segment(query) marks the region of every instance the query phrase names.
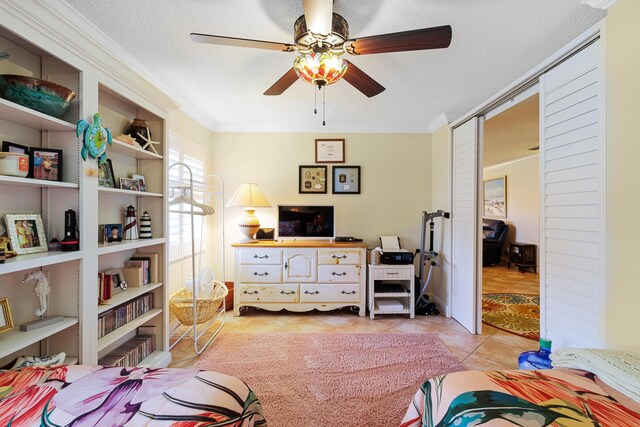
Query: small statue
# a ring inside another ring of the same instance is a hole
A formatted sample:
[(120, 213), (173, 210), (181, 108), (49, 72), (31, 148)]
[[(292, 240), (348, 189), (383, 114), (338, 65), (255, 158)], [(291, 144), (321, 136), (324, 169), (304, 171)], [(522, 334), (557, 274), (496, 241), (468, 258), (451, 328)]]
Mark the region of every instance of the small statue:
[(5, 235), (6, 230), (1, 224), (0, 226), (0, 251), (3, 251), (6, 258), (9, 258), (17, 255), (17, 253), (9, 249), (11, 242), (10, 238), (6, 236)]
[(35, 311), (35, 316), (41, 317), (45, 314), (47, 310), (48, 300), (48, 296), (50, 292), (50, 288), (49, 284), (48, 279), (44, 272), (40, 270), (35, 270), (25, 276), (21, 283), (25, 283), (32, 280), (36, 280), (34, 290), (40, 301), (40, 308)]
[(76, 129), (76, 135), (79, 136), (83, 134), (82, 140), (83, 145), (81, 152), (82, 159), (86, 161), (88, 153), (93, 158), (97, 159), (100, 166), (107, 161), (106, 151), (107, 149), (107, 143), (112, 146), (112, 135), (110, 130), (102, 126), (100, 113), (95, 113), (93, 116), (93, 124), (89, 124), (85, 119), (78, 121)]

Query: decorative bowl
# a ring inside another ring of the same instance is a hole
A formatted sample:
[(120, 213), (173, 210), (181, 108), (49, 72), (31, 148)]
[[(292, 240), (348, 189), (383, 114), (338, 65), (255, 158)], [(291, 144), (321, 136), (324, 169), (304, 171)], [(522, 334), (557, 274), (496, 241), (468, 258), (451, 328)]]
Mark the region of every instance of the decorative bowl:
[(49, 115), (58, 118), (62, 116), (75, 96), (74, 92), (67, 88), (47, 81), (27, 76), (13, 75), (9, 75), (5, 74), (0, 77), (0, 94), (3, 98), (21, 105)]

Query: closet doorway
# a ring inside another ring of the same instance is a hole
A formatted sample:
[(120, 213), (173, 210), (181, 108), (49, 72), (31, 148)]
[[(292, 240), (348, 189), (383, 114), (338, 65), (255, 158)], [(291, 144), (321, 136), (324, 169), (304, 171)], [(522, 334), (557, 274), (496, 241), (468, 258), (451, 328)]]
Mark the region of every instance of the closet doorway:
[(540, 280), (539, 275), (540, 219), (539, 97), (537, 84), (521, 94), (487, 113), (481, 130), (482, 150), (482, 183), (478, 197), (482, 200), (482, 284), (480, 293), (483, 325), (484, 332), (492, 332), (496, 329), (510, 333), (502, 339), (523, 342), (516, 337), (538, 340), (540, 333)]

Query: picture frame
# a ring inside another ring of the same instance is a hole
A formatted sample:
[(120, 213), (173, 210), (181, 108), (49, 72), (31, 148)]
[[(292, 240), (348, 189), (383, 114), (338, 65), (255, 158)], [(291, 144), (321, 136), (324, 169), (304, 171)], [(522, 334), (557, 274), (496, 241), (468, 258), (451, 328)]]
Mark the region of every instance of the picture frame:
[(117, 269), (112, 269), (105, 271), (105, 274), (111, 275), (111, 282), (113, 287), (112, 294), (114, 295), (121, 292), (125, 291), (128, 287), (123, 271), (124, 270), (119, 268)]
[(132, 178), (127, 178), (121, 177), (120, 179), (119, 177), (120, 183), (120, 188), (123, 189), (131, 191), (140, 191), (139, 189), (139, 185), (137, 180)]
[(299, 194), (327, 194), (327, 166), (309, 165), (301, 165), (299, 168)]
[(122, 224), (104, 224), (104, 230), (105, 235), (103, 239), (105, 243), (122, 242), (123, 238), (123, 229)]
[(333, 183), (332, 190), (334, 194), (361, 194), (361, 166), (333, 166), (332, 171)]
[(18, 255), (35, 253), (48, 251), (48, 247), (42, 219), (39, 214), (7, 214), (5, 217), (7, 232), (12, 244), (12, 248)]
[(138, 191), (144, 192), (148, 192), (144, 175), (132, 174), (132, 179), (137, 180), (138, 182)]
[(496, 178), (484, 180), (483, 183), (483, 215), (488, 218), (503, 219), (507, 219), (507, 178), (505, 174), (504, 176)]
[(54, 181), (62, 181), (63, 167), (63, 150), (44, 148), (36, 148), (32, 147), (29, 151), (29, 178)]
[(0, 333), (8, 331), (14, 328), (14, 326), (9, 304), (8, 298), (0, 298)]
[(28, 155), (30, 147), (8, 141), (2, 141), (2, 151), (5, 152), (9, 152)]
[(101, 187), (112, 188), (116, 188), (115, 180), (115, 176), (113, 170), (111, 159), (106, 159), (106, 162), (98, 166), (99, 171), (98, 176), (98, 185)]
[(315, 163), (345, 163), (345, 139), (315, 139)]

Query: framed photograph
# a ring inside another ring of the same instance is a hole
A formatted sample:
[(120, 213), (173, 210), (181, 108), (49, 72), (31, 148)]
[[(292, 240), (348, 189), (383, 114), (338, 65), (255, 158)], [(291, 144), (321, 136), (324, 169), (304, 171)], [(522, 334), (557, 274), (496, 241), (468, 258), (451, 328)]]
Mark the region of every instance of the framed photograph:
[(333, 166), (332, 175), (333, 173), (333, 187), (332, 189), (334, 194), (361, 194), (361, 170), (360, 166)]
[(140, 191), (139, 188), (138, 180), (131, 178), (122, 178), (121, 176), (120, 181), (120, 188), (123, 189), (133, 191)]
[(9, 305), (8, 298), (0, 298), (0, 333), (5, 332), (10, 330), (14, 327)]
[(29, 147), (11, 142), (7, 141), (3, 141), (2, 144), (2, 151), (5, 152), (9, 152), (28, 155), (29, 153)]
[(62, 181), (63, 164), (62, 161), (62, 150), (43, 148), (31, 148), (29, 151), (29, 156), (30, 170), (29, 177), (43, 180)]
[(105, 236), (104, 239), (107, 243), (118, 242), (122, 242), (123, 238), (122, 224), (105, 224), (104, 229)]
[(316, 163), (345, 163), (345, 139), (316, 139), (315, 141), (316, 145), (315, 158)]
[(137, 180), (138, 182), (138, 186), (139, 190), (137, 191), (147, 192), (147, 188), (145, 180), (145, 177), (142, 175), (132, 174), (132, 179)]
[(7, 214), (5, 217), (6, 226), (13, 250), (18, 254), (29, 254), (48, 251), (48, 247), (41, 216), (38, 214)]
[(484, 217), (502, 219), (507, 218), (506, 193), (506, 176), (483, 181), (483, 195)]
[(105, 274), (111, 275), (111, 281), (113, 288), (112, 292), (114, 295), (121, 292), (125, 291), (128, 287), (124, 277), (123, 270), (121, 269), (112, 269), (105, 271)]
[(299, 166), (299, 193), (304, 194), (311, 193), (327, 194), (327, 188), (326, 182), (327, 178), (327, 166), (305, 165), (307, 166)]
[(105, 163), (101, 165), (99, 165), (98, 184), (101, 187), (116, 188), (115, 181), (115, 176), (113, 170), (111, 159), (107, 159)]

